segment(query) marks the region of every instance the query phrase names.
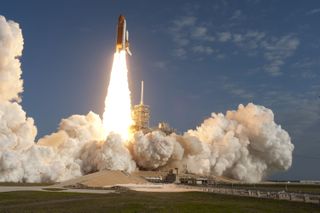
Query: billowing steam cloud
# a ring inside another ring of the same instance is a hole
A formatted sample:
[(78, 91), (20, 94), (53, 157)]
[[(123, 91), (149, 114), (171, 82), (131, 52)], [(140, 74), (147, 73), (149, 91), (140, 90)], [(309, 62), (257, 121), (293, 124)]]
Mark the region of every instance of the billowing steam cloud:
[(20, 105), (14, 101), (20, 101), (19, 93), (23, 92), (20, 63), (18, 57), (22, 55), (23, 43), (22, 33), (18, 24), (12, 21), (7, 21), (4, 16), (0, 16), (0, 181), (28, 182), (59, 181), (64, 180), (90, 172), (105, 169), (112, 169), (132, 171), (135, 169), (135, 163), (131, 160), (131, 156), (127, 148), (117, 141), (121, 140), (116, 136), (109, 136), (106, 143), (105, 138), (101, 118), (92, 112), (85, 116), (79, 115), (74, 115), (61, 121), (58, 132), (52, 134), (41, 139), (36, 144), (35, 141), (37, 131), (32, 118), (28, 118)]
[(22, 55), (23, 43), (23, 39), (21, 31), (18, 24), (12, 21), (8, 21), (2, 16), (0, 16), (0, 71), (0, 101), (17, 100), (19, 101), (20, 99), (18, 94), (23, 91), (23, 82), (20, 78), (22, 72), (20, 66), (20, 61), (16, 58)]
[(206, 119), (196, 130), (190, 130), (182, 136), (174, 135), (166, 136), (160, 132), (152, 132), (145, 135), (141, 133), (136, 133), (131, 148), (134, 159), (139, 167), (146, 169), (155, 169), (163, 167), (177, 167), (181, 170), (187, 171), (198, 174), (208, 174), (223, 175), (250, 182), (257, 182), (271, 172), (279, 170), (287, 169), (291, 166), (293, 146), (290, 141), (288, 133), (275, 124), (272, 111), (264, 107), (251, 104), (246, 106), (240, 105), (237, 111), (228, 111), (226, 115), (213, 113), (211, 118)]
[(116, 170), (123, 170), (131, 172), (137, 169), (165, 169), (177, 167), (181, 170), (199, 174), (209, 174), (222, 175), (250, 182), (257, 182), (272, 172), (285, 170), (291, 167), (293, 146), (288, 133), (275, 123), (272, 111), (264, 107), (251, 104), (244, 106), (240, 104), (237, 111), (228, 111), (226, 115), (213, 113), (211, 117), (207, 119), (195, 130), (190, 130), (182, 135), (172, 134), (168, 136), (158, 130), (145, 134), (138, 132), (128, 142), (123, 142), (119, 135), (111, 134), (105, 140), (105, 133), (101, 119), (97, 114), (90, 112), (86, 115), (74, 115), (61, 121), (58, 131), (35, 142), (37, 131), (32, 118), (28, 118), (22, 108), (16, 101), (20, 101), (19, 93), (23, 92), (20, 63), (18, 57), (22, 55), (23, 43), (23, 37), (18, 24), (12, 21), (8, 21), (0, 15), (0, 172), (0, 181), (29, 182), (61, 181), (85, 174), (105, 169)]

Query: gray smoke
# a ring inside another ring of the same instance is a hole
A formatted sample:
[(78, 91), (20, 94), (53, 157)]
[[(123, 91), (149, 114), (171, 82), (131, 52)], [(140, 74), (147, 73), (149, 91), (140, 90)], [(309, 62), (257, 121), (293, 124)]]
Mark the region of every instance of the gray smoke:
[(0, 181), (27, 182), (50, 182), (66, 180), (89, 173), (106, 169), (113, 170), (124, 170), (130, 172), (140, 169), (155, 170), (153, 169), (165, 170), (175, 168), (197, 174), (208, 174), (221, 175), (249, 182), (257, 182), (273, 172), (286, 170), (291, 166), (294, 147), (287, 132), (274, 122), (274, 116), (271, 110), (251, 103), (245, 106), (240, 105), (236, 111), (228, 111), (226, 115), (214, 113), (195, 130), (190, 130), (181, 135), (172, 134), (167, 136), (162, 131), (153, 131), (146, 134), (137, 131), (129, 141), (123, 141), (119, 135), (111, 133), (106, 137), (100, 116), (90, 111), (87, 115), (74, 115), (62, 120), (57, 131), (35, 142), (37, 131), (33, 119), (28, 117), (19, 104), (20, 98), (19, 94), (23, 91), (19, 58), (23, 48), (23, 37), (18, 24), (12, 21), (8, 21), (0, 15), (0, 173)]

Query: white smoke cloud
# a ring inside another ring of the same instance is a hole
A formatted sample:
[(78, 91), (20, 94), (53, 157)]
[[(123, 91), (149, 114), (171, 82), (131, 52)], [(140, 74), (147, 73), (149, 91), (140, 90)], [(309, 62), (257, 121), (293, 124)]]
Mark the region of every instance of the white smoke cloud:
[(238, 111), (228, 111), (226, 115), (212, 113), (212, 117), (205, 120), (203, 124), (195, 130), (188, 131), (188, 134), (195, 136), (201, 141), (209, 146), (211, 166), (211, 172), (220, 175), (226, 175), (238, 179), (251, 182), (255, 182), (259, 181), (264, 177), (271, 172), (279, 170), (286, 170), (292, 165), (292, 154), (294, 147), (287, 132), (274, 122), (274, 116), (271, 110), (264, 107), (251, 104), (245, 106), (239, 104)]
[(81, 115), (74, 115), (61, 121), (58, 131), (41, 139), (36, 144), (35, 141), (37, 131), (32, 118), (28, 118), (22, 108), (18, 103), (11, 101), (20, 101), (19, 93), (23, 91), (21, 76), (22, 72), (20, 66), (19, 55), (20, 57), (23, 49), (23, 39), (21, 30), (18, 24), (12, 21), (8, 21), (2, 16), (0, 16), (0, 127), (0, 181), (27, 182), (37, 182), (60, 181), (83, 175), (88, 172), (97, 171), (103, 169), (107, 169), (133, 171), (135, 168), (135, 163), (131, 160), (131, 156), (128, 150), (119, 142), (120, 138), (113, 135), (104, 140), (105, 137), (101, 119), (97, 114), (90, 112), (85, 116)]
[(134, 159), (139, 167), (146, 169), (164, 169), (177, 167), (181, 170), (199, 174), (211, 174), (227, 176), (240, 180), (250, 182), (258, 182), (271, 172), (285, 170), (291, 166), (292, 160), (292, 154), (294, 147), (287, 132), (274, 122), (274, 116), (272, 111), (262, 106), (251, 104), (246, 106), (240, 105), (237, 111), (228, 111), (226, 115), (213, 113), (211, 117), (207, 119), (195, 130), (190, 130), (182, 136), (173, 134), (168, 136), (156, 131), (144, 135), (140, 132), (136, 133), (130, 149)]
[(237, 111), (228, 111), (226, 115), (213, 113), (211, 117), (207, 119), (195, 130), (190, 130), (182, 135), (171, 134), (167, 135), (160, 131), (152, 131), (148, 133), (136, 132), (130, 141), (123, 141), (119, 135), (111, 133), (106, 137), (101, 119), (97, 114), (90, 112), (86, 115), (74, 115), (62, 120), (57, 131), (35, 142), (37, 131), (32, 118), (27, 117), (21, 106), (16, 101), (20, 100), (19, 95), (23, 90), (22, 85), (20, 63), (18, 58), (21, 54), (23, 47), (23, 37), (18, 24), (12, 21), (8, 21), (0, 15), (0, 174), (0, 181), (27, 182), (50, 182), (66, 180), (78, 176), (105, 169), (114, 170), (124, 170), (130, 172), (140, 168), (149, 170), (174, 168), (198, 174), (209, 174), (222, 175), (249, 182), (258, 182), (272, 172), (285, 170), (291, 167), (293, 146), (288, 133), (275, 123), (272, 111), (264, 107), (251, 104), (244, 106), (240, 104)]
[(23, 90), (23, 82), (20, 78), (22, 72), (20, 66), (20, 62), (18, 58), (22, 55), (23, 43), (23, 39), (21, 31), (18, 24), (12, 21), (6, 21), (5, 17), (0, 15), (0, 101), (16, 100), (20, 101), (19, 95)]
[(64, 172), (64, 176), (58, 178), (59, 180), (63, 180), (89, 173), (99, 171), (104, 169), (115, 170), (124, 170), (130, 172), (135, 171), (135, 162), (132, 161), (130, 153), (121, 140), (121, 136), (114, 134), (110, 134), (105, 141), (104, 131), (100, 117), (96, 114), (90, 111), (86, 116), (78, 115), (73, 115), (67, 119), (63, 119), (60, 125), (58, 132), (45, 137), (39, 140), (37, 144), (42, 146), (53, 147), (56, 154), (56, 158), (60, 160), (63, 165)]
[(134, 135), (134, 139), (130, 142), (132, 143), (132, 148), (131, 148), (133, 156), (138, 165), (142, 168), (147, 169), (155, 169), (165, 165), (169, 160), (173, 154), (175, 141), (169, 136), (167, 136), (163, 133), (159, 131), (149, 132), (145, 136), (142, 132), (138, 132)]
[(84, 173), (88, 173), (102, 170), (106, 169), (111, 170), (122, 170), (130, 172), (134, 171), (136, 169), (136, 165), (131, 156), (129, 151), (124, 144), (122, 140), (120, 135), (114, 134), (111, 133), (105, 141), (98, 141), (94, 143), (90, 143), (82, 149), (81, 157), (83, 161), (83, 169)]

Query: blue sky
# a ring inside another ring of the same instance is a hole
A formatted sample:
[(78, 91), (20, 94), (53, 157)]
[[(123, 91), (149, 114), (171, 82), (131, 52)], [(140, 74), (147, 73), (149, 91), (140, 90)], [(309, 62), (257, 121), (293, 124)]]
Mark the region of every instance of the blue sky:
[(102, 115), (115, 42), (117, 17), (121, 14), (126, 15), (133, 55), (128, 59), (129, 73), (133, 103), (139, 103), (139, 80), (145, 80), (145, 102), (151, 106), (152, 114), (151, 124), (155, 124), (160, 121), (167, 121), (181, 132), (195, 127), (213, 112), (224, 112), (235, 108), (241, 103), (246, 104), (250, 102), (266, 106), (274, 111), (276, 122), (289, 132), (295, 145), (293, 167), (287, 172), (276, 175), (275, 178), (306, 179), (320, 179), (320, 170), (316, 169), (320, 163), (320, 141), (319, 137), (320, 115), (320, 4), (318, 0), (300, 1), (288, 0), (278, 1), (274, 0), (212, 1), (107, 1), (97, 0), (89, 1), (61, 0), (51, 1), (31, 0), (27, 1), (1, 0), (0, 14), (19, 23), (23, 31), (25, 44), (22, 59), (24, 89), (22, 105), (29, 115), (35, 119), (40, 137), (55, 131), (61, 118), (76, 114), (85, 114), (91, 110)]

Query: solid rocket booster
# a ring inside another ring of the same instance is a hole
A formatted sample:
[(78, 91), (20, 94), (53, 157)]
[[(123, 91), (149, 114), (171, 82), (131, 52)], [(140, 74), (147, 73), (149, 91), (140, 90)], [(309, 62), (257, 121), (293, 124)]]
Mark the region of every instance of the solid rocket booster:
[(120, 15), (118, 20), (117, 33), (116, 51), (116, 52), (120, 52), (122, 50), (126, 51), (129, 55), (133, 55), (132, 54), (129, 48), (129, 34), (127, 30), (126, 29), (126, 21), (124, 16), (122, 15)]

